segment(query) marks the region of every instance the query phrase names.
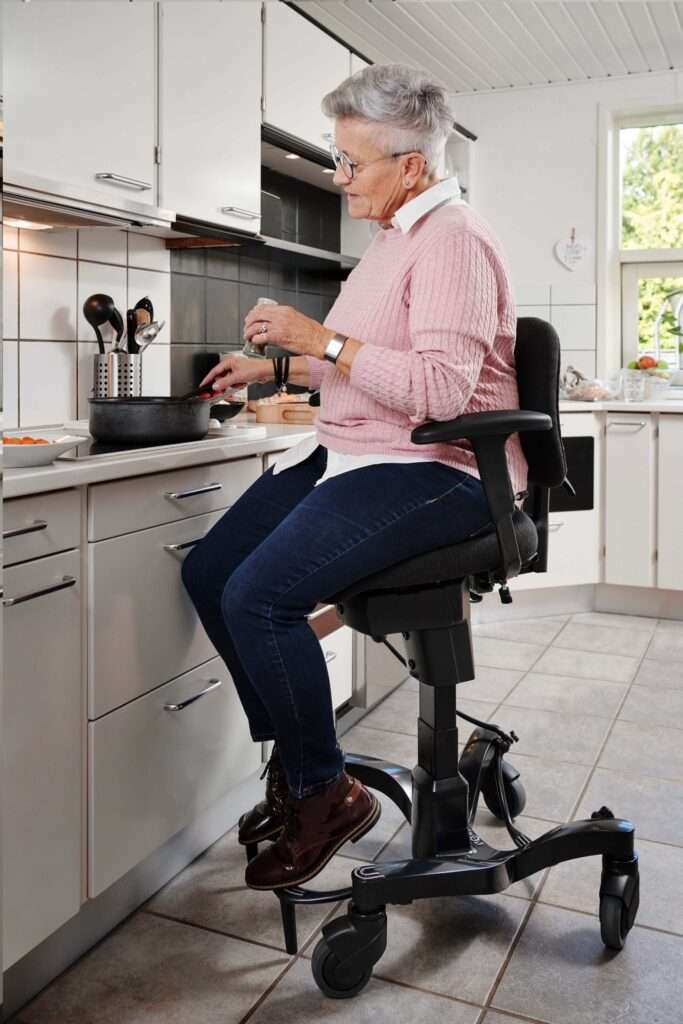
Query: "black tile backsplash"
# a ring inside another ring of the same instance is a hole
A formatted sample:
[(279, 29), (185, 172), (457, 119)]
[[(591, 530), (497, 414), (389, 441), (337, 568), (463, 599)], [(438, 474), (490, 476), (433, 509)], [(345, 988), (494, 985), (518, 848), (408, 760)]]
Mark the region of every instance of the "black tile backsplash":
[[(259, 297), (267, 296), (295, 308), (319, 321), (324, 320), (338, 293), (343, 272), (326, 269), (300, 268), (279, 259), (267, 248), (242, 255), (237, 247), (219, 247), (178, 249), (171, 251), (171, 316), (172, 322), (171, 377), (172, 393), (180, 394), (194, 386), (223, 352), (242, 349), (243, 319)], [(262, 195), (262, 233), (336, 252), (340, 250), (340, 197), (299, 182), (263, 168), (262, 187), (270, 196)], [(256, 397), (272, 393), (274, 385), (253, 385), (249, 395)], [(306, 390), (292, 386), (291, 391)]]

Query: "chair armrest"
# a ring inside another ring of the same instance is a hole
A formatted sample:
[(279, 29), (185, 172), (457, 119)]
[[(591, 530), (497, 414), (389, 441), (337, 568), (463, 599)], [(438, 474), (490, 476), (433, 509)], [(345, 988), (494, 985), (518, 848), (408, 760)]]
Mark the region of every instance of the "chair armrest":
[(546, 431), (552, 429), (552, 419), (546, 414), (528, 410), (496, 410), (478, 413), (466, 414), (452, 420), (437, 422), (433, 421), (427, 422), (414, 429), (411, 434), (411, 441), (416, 444), (425, 444), (440, 443), (464, 439), (475, 439), (502, 435), (506, 437), (515, 432)]

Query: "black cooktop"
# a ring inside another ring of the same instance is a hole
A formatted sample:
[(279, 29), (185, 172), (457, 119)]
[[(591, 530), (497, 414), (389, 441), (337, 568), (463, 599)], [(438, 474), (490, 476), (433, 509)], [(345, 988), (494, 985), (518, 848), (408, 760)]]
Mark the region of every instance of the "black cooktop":
[(139, 443), (133, 445), (111, 444), (104, 444), (89, 437), (84, 438), (82, 442), (58, 458), (68, 461), (76, 461), (101, 457), (110, 457), (118, 455), (127, 455), (152, 450), (159, 451), (169, 449), (173, 449), (190, 444), (200, 444), (205, 441), (215, 441), (215, 438), (207, 437), (195, 442), (184, 441), (161, 444), (152, 443), (147, 445)]

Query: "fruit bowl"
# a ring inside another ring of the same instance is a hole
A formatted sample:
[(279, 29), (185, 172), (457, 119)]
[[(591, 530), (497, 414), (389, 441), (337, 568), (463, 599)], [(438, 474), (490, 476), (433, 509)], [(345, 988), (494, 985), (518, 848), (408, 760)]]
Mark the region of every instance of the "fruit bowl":
[[(638, 360), (631, 361), (623, 371), (625, 390), (629, 390), (627, 383), (631, 382), (631, 390), (642, 391), (642, 398), (646, 400), (657, 400), (665, 398), (671, 383), (672, 373), (668, 364), (664, 360), (656, 361), (652, 356), (643, 356)], [(638, 382), (642, 379), (642, 384)]]

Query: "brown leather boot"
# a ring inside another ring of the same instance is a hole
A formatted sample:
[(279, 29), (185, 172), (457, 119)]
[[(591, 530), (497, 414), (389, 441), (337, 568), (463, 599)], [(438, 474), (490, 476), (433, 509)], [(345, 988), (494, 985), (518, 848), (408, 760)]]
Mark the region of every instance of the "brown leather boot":
[(360, 782), (343, 771), (339, 777), (321, 792), (301, 799), (288, 798), (285, 814), (285, 825), (277, 840), (251, 860), (246, 868), (245, 881), (250, 888), (268, 890), (297, 885), (310, 879), (320, 872), (337, 850), (349, 840), (355, 842), (371, 829), (380, 817), (382, 804)]
[(275, 745), (261, 777), (266, 776), (266, 784), (265, 799), (256, 804), (251, 811), (245, 813), (239, 818), (238, 841), (245, 846), (274, 838), (281, 832), (284, 822), (284, 809), (289, 793), (286, 777)]

